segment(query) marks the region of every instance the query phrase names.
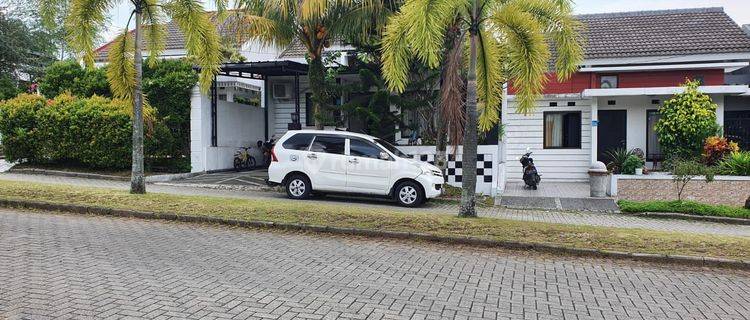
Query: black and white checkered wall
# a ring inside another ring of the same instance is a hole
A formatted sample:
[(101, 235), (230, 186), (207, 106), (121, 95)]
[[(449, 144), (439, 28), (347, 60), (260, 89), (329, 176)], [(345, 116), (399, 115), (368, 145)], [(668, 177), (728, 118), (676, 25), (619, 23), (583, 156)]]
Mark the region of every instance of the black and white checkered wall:
[[(477, 181), (478, 189), (480, 189), (480, 184), (486, 184), (491, 188), (493, 181), (494, 163), (493, 158), (493, 154), (481, 154), (477, 154)], [(463, 177), (463, 170), (462, 155), (460, 154), (455, 155), (449, 154), (446, 172), (447, 176), (446, 178), (447, 182), (453, 185), (460, 185)], [(415, 154), (413, 159), (417, 159), (423, 162), (427, 162), (431, 164), (435, 164), (435, 154)]]

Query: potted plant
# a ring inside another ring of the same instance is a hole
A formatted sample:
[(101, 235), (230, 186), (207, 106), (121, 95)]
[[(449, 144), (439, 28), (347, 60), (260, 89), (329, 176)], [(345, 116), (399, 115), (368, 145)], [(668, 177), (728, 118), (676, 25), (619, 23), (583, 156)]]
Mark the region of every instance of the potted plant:
[(635, 155), (629, 155), (622, 165), (622, 173), (627, 174), (642, 174), (643, 172), (644, 160), (639, 157)]

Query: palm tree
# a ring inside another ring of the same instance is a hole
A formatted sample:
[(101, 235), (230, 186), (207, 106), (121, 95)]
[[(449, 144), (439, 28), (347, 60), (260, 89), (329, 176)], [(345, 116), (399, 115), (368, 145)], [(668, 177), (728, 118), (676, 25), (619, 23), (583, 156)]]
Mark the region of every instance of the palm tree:
[[(163, 18), (168, 17), (174, 21), (185, 35), (187, 53), (188, 57), (193, 58), (200, 68), (199, 83), (203, 91), (207, 91), (219, 69), (222, 57), (220, 50), (220, 38), (215, 26), (199, 0), (130, 0), (133, 6), (130, 17), (123, 31), (113, 42), (108, 52), (109, 65), (106, 74), (115, 97), (133, 101), (132, 171), (130, 193), (145, 194), (143, 135), (143, 107), (147, 102), (142, 92), (142, 52), (144, 48), (144, 35), (147, 39), (145, 46), (150, 57), (158, 57), (163, 49), (165, 33)], [(70, 0), (68, 14), (65, 20), (65, 26), (70, 47), (83, 61), (87, 67), (93, 67), (95, 55), (94, 51), (95, 39), (105, 21), (107, 10), (114, 8), (120, 2), (115, 0)], [(40, 0), (41, 8), (55, 8), (67, 0)], [(216, 4), (221, 17), (226, 7), (226, 0), (217, 0)], [(48, 21), (52, 19), (50, 10), (43, 10), (43, 18)], [(134, 17), (134, 30), (130, 33), (129, 26)]]
[[(459, 216), (476, 217), (475, 202), (477, 135), (477, 129), (488, 132), (499, 120), (498, 108), (502, 99), (503, 83), (510, 82), (516, 90), (517, 112), (528, 113), (534, 109), (534, 102), (540, 95), (547, 78), (548, 63), (551, 59), (550, 44), (556, 47), (555, 69), (558, 80), (564, 80), (574, 73), (582, 60), (581, 39), (579, 35), (580, 24), (571, 15), (571, 4), (569, 0), (407, 0), (398, 13), (389, 19), (383, 42), (383, 72), (390, 88), (399, 92), (403, 91), (408, 80), (406, 66), (413, 57), (434, 68), (440, 65), (447, 35), (457, 35), (460, 42), (467, 41), (468, 50), (456, 50), (446, 56), (447, 60), (441, 63), (449, 67), (444, 78), (443, 88), (462, 88), (464, 80), (458, 74), (465, 73), (465, 98), (452, 96), (460, 102), (444, 104), (443, 108), (445, 121), (462, 131), (463, 163), (462, 196)], [(451, 141), (455, 146), (460, 142), (455, 139)], [(450, 115), (456, 115), (453, 120)]]
[(326, 72), (323, 60), (323, 50), (333, 42), (358, 37), (366, 38), (373, 32), (377, 32), (385, 25), (386, 15), (393, 3), (388, 0), (238, 0), (237, 5), (239, 18), (235, 19), (237, 27), (238, 39), (241, 42), (247, 39), (259, 40), (263, 45), (286, 46), (296, 40), (304, 45), (309, 62), (308, 71), (316, 127), (321, 128), (330, 95), (325, 85)]

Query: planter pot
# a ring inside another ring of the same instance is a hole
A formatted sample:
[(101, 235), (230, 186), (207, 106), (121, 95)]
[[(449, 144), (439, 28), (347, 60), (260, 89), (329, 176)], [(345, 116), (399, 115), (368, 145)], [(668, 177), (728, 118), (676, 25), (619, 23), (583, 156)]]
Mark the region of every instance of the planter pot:
[(643, 175), (643, 168), (636, 168), (635, 171), (635, 175)]

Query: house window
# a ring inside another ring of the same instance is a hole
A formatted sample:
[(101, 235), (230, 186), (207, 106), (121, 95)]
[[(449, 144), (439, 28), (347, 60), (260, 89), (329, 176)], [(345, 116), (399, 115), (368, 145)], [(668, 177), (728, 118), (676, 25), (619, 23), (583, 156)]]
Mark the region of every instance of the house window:
[(698, 82), (700, 86), (701, 85), (705, 85), (705, 77), (702, 75), (695, 75), (693, 78), (693, 80)]
[(544, 122), (544, 149), (561, 149), (563, 148), (576, 149), (581, 148), (581, 111), (566, 111), (564, 112), (544, 112), (543, 116)]
[(606, 76), (601, 76), (600, 79), (600, 88), (604, 89), (617, 88), (618, 88), (618, 76), (616, 75), (608, 75)]

